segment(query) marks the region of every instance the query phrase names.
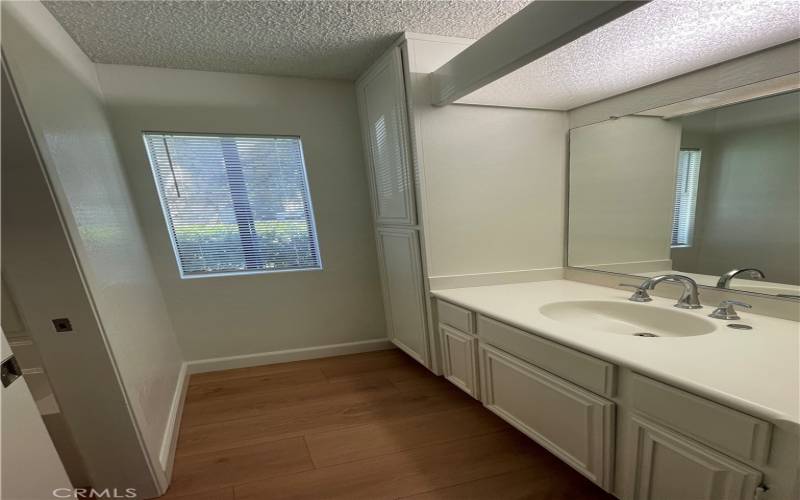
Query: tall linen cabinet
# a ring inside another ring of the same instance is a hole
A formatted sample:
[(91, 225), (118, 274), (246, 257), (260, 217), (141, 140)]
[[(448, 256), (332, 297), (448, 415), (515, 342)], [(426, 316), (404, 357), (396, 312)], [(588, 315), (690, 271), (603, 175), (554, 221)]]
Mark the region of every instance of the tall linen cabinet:
[(428, 368), (438, 373), (437, 345), (429, 327), (431, 323), (429, 296), (425, 276), (425, 265), (422, 255), (422, 235), (418, 205), (417, 183), (412, 151), (406, 83), (407, 72), (401, 46), (395, 45), (378, 60), (356, 83), (356, 88), (368, 176), (387, 326), (388, 338), (399, 348)]
[(436, 107), (431, 104), (430, 74), (474, 42), (467, 39), (406, 33), (357, 80), (356, 87), (372, 203), (389, 339), (438, 375), (447, 365), (441, 358), (449, 353), (438, 329), (439, 313), (430, 299), (429, 290), (514, 283), (563, 277), (567, 118), (565, 112), (463, 104)]

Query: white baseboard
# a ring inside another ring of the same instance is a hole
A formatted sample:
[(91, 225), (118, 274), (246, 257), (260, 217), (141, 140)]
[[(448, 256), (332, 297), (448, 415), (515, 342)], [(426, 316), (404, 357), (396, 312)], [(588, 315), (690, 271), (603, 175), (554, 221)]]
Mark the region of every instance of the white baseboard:
[(187, 370), (187, 375), (215, 371), (287, 362), (327, 357), (389, 349), (395, 348), (387, 338), (370, 340), (321, 346), (250, 354), (244, 355), (196, 360), (186, 362)]
[(179, 431), (179, 426), (182, 414), (189, 378), (187, 371), (187, 363), (185, 362), (181, 365), (176, 386), (171, 405), (167, 423), (159, 454), (159, 461), (168, 483), (171, 479), (174, 457)]
[(550, 280), (563, 279), (564, 272), (564, 268), (559, 267), (555, 268), (547, 268), (475, 274), (462, 275), (431, 276), (429, 279), (429, 286), (431, 290), (441, 290), (453, 288), (471, 287), (497, 285)]

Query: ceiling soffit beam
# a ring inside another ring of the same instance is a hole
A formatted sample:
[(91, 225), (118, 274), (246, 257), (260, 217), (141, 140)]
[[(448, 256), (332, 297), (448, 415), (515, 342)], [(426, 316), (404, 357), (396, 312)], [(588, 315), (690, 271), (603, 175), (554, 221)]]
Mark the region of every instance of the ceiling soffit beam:
[(432, 101), (434, 105), (441, 106), (449, 104), (547, 54), (595, 29), (644, 5), (647, 1), (539, 1), (533, 2), (457, 55), (432, 74)]

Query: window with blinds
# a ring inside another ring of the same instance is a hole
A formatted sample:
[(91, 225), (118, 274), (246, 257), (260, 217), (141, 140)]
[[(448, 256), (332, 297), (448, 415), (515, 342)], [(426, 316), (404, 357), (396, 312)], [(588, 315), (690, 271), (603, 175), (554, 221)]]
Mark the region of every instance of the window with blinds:
[(701, 149), (681, 149), (679, 153), (676, 178), (671, 247), (688, 247), (692, 245), (695, 217), (696, 205), (701, 158)]
[(144, 139), (181, 274), (184, 278), (236, 273), (241, 274), (318, 269), (322, 268), (300, 137), (202, 135), (166, 133), (144, 133)]

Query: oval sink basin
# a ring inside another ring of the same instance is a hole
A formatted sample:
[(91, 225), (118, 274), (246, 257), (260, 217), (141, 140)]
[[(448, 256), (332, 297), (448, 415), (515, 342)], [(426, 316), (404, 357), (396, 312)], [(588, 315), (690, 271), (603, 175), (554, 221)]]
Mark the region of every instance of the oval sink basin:
[(605, 301), (569, 301), (547, 304), (539, 308), (542, 314), (551, 319), (578, 327), (617, 334), (644, 337), (682, 337), (709, 334), (717, 328), (712, 322), (701, 317), (676, 310), (669, 310), (657, 307), (650, 307), (646, 304), (640, 304)]

